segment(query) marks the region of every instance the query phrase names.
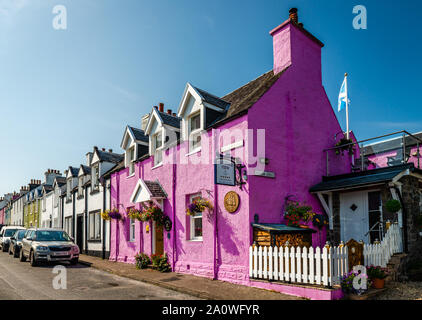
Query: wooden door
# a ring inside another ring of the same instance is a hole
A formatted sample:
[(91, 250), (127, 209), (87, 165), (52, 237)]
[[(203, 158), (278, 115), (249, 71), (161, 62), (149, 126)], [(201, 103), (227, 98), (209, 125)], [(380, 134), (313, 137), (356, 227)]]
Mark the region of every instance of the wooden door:
[(164, 247), (163, 230), (163, 226), (160, 226), (155, 223), (154, 227), (155, 231), (155, 254), (160, 254), (160, 255), (164, 254)]

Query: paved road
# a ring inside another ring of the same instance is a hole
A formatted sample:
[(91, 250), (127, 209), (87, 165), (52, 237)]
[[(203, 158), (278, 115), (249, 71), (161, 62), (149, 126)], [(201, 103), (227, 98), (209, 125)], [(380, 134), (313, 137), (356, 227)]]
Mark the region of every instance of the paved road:
[(178, 300), (197, 299), (191, 296), (145, 283), (124, 278), (117, 276), (81, 265), (71, 266), (64, 263), (67, 273), (67, 289), (62, 289), (56, 290), (53, 286), (53, 280), (58, 274), (53, 273), (54, 265), (44, 265), (37, 267), (31, 267), (28, 262), (19, 262), (19, 259), (11, 257), (6, 253), (0, 252), (0, 300), (22, 300), (33, 299), (46, 300), (56, 299), (73, 300), (77, 299), (82, 300), (98, 299), (115, 300), (147, 300), (154, 299), (158, 300), (173, 299)]

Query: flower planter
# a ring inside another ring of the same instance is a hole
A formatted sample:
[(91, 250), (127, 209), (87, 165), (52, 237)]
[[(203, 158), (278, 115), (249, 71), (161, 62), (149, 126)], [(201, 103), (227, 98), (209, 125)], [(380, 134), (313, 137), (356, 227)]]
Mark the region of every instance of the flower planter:
[(305, 229), (309, 229), (309, 226), (308, 225), (300, 224), (299, 227)]
[(372, 281), (373, 281), (373, 288), (378, 289), (383, 289), (385, 285), (385, 279), (374, 278)]

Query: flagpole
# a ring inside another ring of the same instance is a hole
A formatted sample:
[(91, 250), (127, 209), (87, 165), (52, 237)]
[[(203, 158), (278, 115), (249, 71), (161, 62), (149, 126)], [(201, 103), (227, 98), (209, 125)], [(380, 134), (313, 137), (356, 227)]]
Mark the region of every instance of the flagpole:
[(345, 74), (345, 86), (346, 104), (346, 137), (348, 140), (350, 139), (349, 134), (349, 118), (348, 103), (349, 105), (348, 93), (347, 78), (348, 74), (346, 72)]

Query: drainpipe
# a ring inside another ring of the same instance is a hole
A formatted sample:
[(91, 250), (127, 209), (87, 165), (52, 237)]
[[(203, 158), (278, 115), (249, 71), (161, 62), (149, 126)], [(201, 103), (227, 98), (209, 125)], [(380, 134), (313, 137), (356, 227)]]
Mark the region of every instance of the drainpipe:
[(88, 251), (88, 247), (87, 236), (88, 235), (87, 228), (87, 222), (88, 216), (87, 212), (88, 208), (88, 187), (87, 185), (84, 189), (85, 193), (85, 202), (84, 219), (84, 227), (85, 235), (84, 240), (85, 246), (85, 253), (86, 255)]
[(173, 164), (173, 181), (172, 194), (173, 202), (173, 215), (172, 219), (173, 223), (172, 229), (173, 233), (172, 238), (172, 248), (173, 246), (172, 255), (172, 270), (174, 273), (175, 269), (175, 263), (177, 258), (175, 250), (176, 250), (176, 199), (176, 190), (177, 180), (176, 173), (177, 173), (176, 169), (176, 164)]
[(215, 198), (214, 205), (214, 229), (213, 258), (213, 280), (216, 280), (218, 276), (217, 275), (218, 256), (217, 256), (218, 236), (217, 214), (218, 210), (217, 211), (218, 199), (218, 193), (217, 184), (214, 183), (214, 194)]
[(73, 199), (72, 204), (72, 230), (73, 238), (76, 238), (75, 229), (75, 225), (76, 221), (75, 216), (75, 197), (76, 193), (74, 192), (72, 196)]
[(407, 211), (404, 205), (404, 204), (400, 190), (395, 183), (394, 189), (395, 189), (402, 207), (402, 220), (403, 240), (403, 249), (404, 253), (408, 253), (408, 242), (407, 233), (408, 235), (407, 228)]
[[(119, 210), (120, 194), (120, 176), (117, 172), (116, 177), (116, 206)], [(119, 240), (118, 242), (119, 236), (119, 224), (117, 220), (115, 220), (116, 222), (116, 230), (115, 234), (116, 242), (116, 261), (118, 261), (119, 251)]]
[[(102, 219), (102, 259), (105, 259), (105, 224), (105, 220)], [(106, 197), (107, 187), (107, 183), (105, 180), (103, 187), (103, 211), (105, 210), (106, 206)]]

